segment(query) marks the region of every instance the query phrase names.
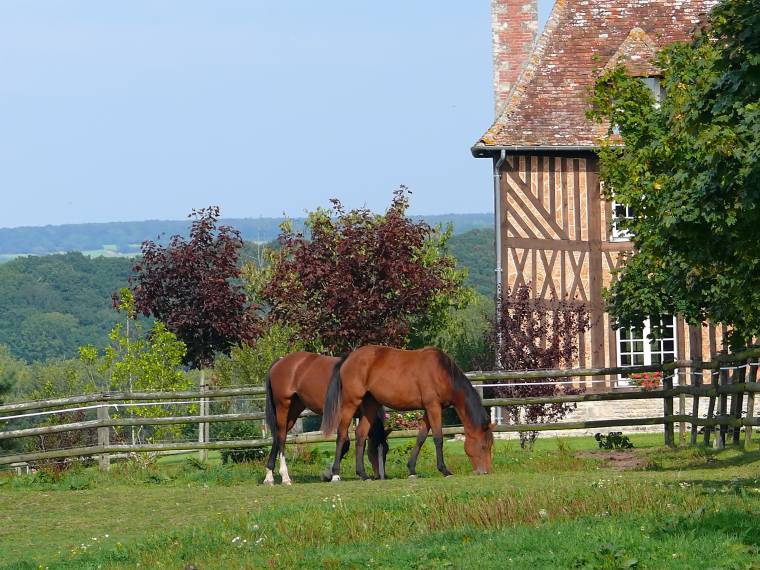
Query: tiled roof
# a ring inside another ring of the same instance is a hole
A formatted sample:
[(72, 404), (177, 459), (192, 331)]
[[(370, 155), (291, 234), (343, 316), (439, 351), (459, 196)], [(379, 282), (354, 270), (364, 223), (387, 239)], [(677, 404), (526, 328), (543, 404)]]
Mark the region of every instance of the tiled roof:
[(633, 74), (645, 76), (658, 72), (649, 62), (658, 49), (675, 41), (688, 39), (694, 28), (714, 4), (714, 0), (557, 0), (546, 27), (513, 90), (502, 113), (474, 147), (473, 151), (504, 147), (592, 147), (608, 131), (605, 125), (594, 124), (585, 117), (587, 102), (594, 81), (601, 69), (620, 60)]

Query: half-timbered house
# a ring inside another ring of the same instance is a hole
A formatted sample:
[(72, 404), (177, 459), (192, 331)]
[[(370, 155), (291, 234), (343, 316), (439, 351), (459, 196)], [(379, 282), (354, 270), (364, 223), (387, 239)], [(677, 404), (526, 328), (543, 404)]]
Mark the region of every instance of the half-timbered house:
[[(606, 67), (622, 63), (634, 75), (641, 77), (659, 98), (659, 71), (652, 63), (658, 49), (669, 43), (686, 39), (714, 2), (710, 0), (558, 0), (542, 33), (537, 37), (537, 0), (492, 0), (496, 120), (471, 150), (474, 156), (493, 160), (498, 286), (505, 289), (528, 283), (535, 298), (572, 298), (587, 305), (591, 318), (591, 329), (579, 340), (579, 364), (593, 367), (651, 363), (676, 358), (700, 358), (720, 349), (721, 335), (714, 327), (689, 326), (678, 316), (654, 316), (667, 322), (664, 339), (647, 340), (648, 330), (613, 330), (601, 296), (624, 252), (633, 249), (627, 236), (615, 229), (614, 217), (631, 215), (627, 207), (606, 202), (600, 188), (599, 165), (594, 150), (609, 128), (586, 119), (587, 101), (596, 76)], [(608, 378), (610, 388), (625, 383), (621, 378)]]

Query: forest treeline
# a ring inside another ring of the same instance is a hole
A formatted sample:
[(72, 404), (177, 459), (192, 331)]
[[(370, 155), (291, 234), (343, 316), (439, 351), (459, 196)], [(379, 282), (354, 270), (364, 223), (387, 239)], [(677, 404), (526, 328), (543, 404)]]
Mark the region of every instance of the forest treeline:
[[(0, 228), (0, 255), (26, 254), (41, 255), (72, 251), (98, 251), (107, 247), (113, 251), (124, 254), (138, 254), (141, 243), (147, 239), (162, 241), (173, 235), (187, 235), (188, 225), (187, 220), (148, 220), (150, 221), (76, 224), (34, 227)], [(272, 241), (277, 237), (283, 218), (233, 218), (222, 220), (223, 223), (238, 228), (244, 240), (264, 242)], [(493, 224), (493, 214), (447, 214), (445, 215), (412, 216), (413, 219), (423, 219), (433, 226), (452, 224), (457, 235), (475, 229), (490, 229)], [(305, 218), (293, 218), (294, 229), (302, 229)]]
[[(108, 333), (120, 317), (112, 306), (112, 293), (127, 285), (134, 259), (126, 257), (107, 258), (85, 256), (79, 252), (53, 255), (21, 257), (0, 265), (0, 345), (5, 345), (13, 356), (29, 362), (38, 362), (53, 358), (72, 358), (77, 356), (79, 347), (90, 344), (102, 348), (108, 341)], [(449, 241), (449, 248), (459, 265), (468, 269), (467, 283), (481, 295), (491, 298), (494, 292), (493, 277), (494, 273), (493, 232), (490, 228), (473, 230), (453, 235)], [(244, 258), (257, 259), (260, 248), (249, 242), (242, 253)]]

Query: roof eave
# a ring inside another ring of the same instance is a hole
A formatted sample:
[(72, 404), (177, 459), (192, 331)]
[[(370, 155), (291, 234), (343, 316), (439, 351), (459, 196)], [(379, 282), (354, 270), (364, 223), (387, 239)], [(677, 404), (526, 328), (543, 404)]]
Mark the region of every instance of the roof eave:
[(598, 147), (593, 145), (490, 145), (476, 144), (471, 147), (471, 152), (474, 158), (491, 158), (503, 151), (517, 153), (534, 152), (551, 153), (586, 152), (595, 152)]

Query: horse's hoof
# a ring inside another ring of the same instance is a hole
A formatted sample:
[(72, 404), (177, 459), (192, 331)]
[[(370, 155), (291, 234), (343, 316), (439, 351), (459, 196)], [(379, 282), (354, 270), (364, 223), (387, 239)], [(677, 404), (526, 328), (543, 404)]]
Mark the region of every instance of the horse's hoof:
[(288, 486), (292, 486), (292, 481), (290, 480), (284, 480), (283, 479), (282, 484)]
[(339, 475), (333, 475), (329, 481), (333, 483), (342, 481)]
[(320, 477), (323, 482), (330, 482), (332, 477), (332, 475), (330, 471), (325, 471), (327, 472), (323, 472)]
[(274, 481), (272, 480), (267, 480), (265, 479), (262, 484), (268, 486), (274, 486)]
[(410, 474), (408, 477), (408, 479), (417, 479), (417, 475), (415, 474)]

